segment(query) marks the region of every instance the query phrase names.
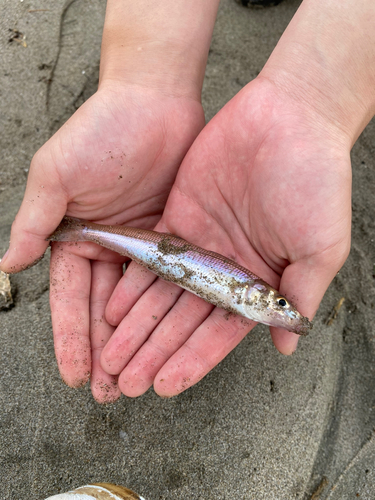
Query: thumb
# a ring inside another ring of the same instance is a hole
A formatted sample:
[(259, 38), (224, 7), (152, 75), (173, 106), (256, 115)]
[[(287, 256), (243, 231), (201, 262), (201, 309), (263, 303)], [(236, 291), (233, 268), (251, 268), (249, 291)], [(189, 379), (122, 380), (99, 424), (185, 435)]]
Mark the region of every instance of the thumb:
[[(284, 270), (280, 284), (280, 293), (288, 298), (301, 314), (312, 320), (316, 313), (320, 303), (329, 285), (341, 267), (345, 259), (329, 259), (328, 263), (326, 258), (324, 263), (318, 258), (310, 258), (306, 260), (297, 261), (291, 264)], [(273, 342), (276, 348), (283, 354), (290, 355), (296, 350), (300, 336), (280, 328), (272, 327), (270, 329)]]
[(67, 198), (63, 189), (58, 180), (56, 173), (52, 172), (33, 160), (22, 204), (12, 226), (9, 249), (1, 261), (0, 268), (3, 272), (14, 273), (24, 270), (38, 261), (43, 255), (48, 245), (46, 239), (56, 228), (66, 212), (67, 206)]

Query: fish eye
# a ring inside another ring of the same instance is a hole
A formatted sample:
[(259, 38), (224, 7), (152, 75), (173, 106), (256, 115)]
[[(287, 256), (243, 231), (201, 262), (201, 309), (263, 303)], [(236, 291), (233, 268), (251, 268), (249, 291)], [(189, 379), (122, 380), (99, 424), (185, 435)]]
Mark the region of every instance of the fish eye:
[(278, 298), (277, 301), (280, 306), (283, 307), (287, 306), (288, 303), (287, 302), (285, 298), (281, 297), (282, 298)]

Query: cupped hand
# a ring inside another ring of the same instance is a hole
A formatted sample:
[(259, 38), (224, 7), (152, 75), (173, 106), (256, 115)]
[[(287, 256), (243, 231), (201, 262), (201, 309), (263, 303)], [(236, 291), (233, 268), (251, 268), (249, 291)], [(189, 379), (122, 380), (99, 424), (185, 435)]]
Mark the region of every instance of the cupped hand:
[[(23, 203), (13, 224), (9, 252), (0, 265), (4, 272), (17, 272), (29, 266), (44, 253), (48, 244), (46, 239), (55, 229), (65, 214), (104, 223), (132, 225), (151, 229), (159, 221), (178, 168), (186, 152), (205, 123), (200, 103), (187, 97), (167, 95), (155, 90), (112, 82), (101, 87), (36, 154), (32, 162)], [(124, 258), (91, 244), (74, 244), (61, 243), (52, 245), (51, 266), (51, 289), (50, 298), (56, 355), (61, 376), (69, 386), (78, 387), (86, 383), (91, 374), (91, 386), (94, 397), (102, 403), (118, 399), (117, 377), (107, 375), (100, 366), (99, 359), (101, 350), (114, 330), (104, 319), (105, 305), (121, 275)]]
[[(264, 77), (258, 77), (231, 100), (202, 131), (184, 159), (157, 230), (174, 233), (193, 243), (231, 258), (252, 271), (276, 288), (292, 302), (304, 316), (313, 317), (329, 284), (346, 259), (350, 248), (351, 198), (350, 138), (336, 125), (317, 112), (313, 106), (282, 91)], [(108, 374), (119, 374), (119, 388), (127, 396), (139, 396), (153, 384), (157, 393), (163, 396), (175, 395), (199, 381), (240, 342), (255, 324), (237, 316), (231, 316), (176, 286), (141, 271), (139, 266), (132, 263), (117, 286), (106, 309), (106, 317), (111, 324), (119, 326), (102, 352), (101, 365)], [(298, 335), (276, 328), (270, 328), (273, 341), (280, 353), (291, 354), (297, 347)]]

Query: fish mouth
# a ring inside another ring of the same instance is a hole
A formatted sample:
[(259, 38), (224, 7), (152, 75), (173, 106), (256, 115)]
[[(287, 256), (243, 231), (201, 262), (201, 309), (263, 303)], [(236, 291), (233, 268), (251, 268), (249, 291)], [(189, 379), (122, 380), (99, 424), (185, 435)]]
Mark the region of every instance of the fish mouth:
[(301, 316), (298, 321), (294, 328), (289, 331), (291, 331), (301, 336), (307, 336), (312, 328), (313, 327), (313, 323), (306, 317)]
[(313, 323), (306, 317), (302, 316), (301, 314), (296, 311), (291, 311), (286, 317), (279, 314), (275, 315), (268, 323), (263, 322), (270, 326), (283, 329), (301, 336), (307, 336), (313, 327)]

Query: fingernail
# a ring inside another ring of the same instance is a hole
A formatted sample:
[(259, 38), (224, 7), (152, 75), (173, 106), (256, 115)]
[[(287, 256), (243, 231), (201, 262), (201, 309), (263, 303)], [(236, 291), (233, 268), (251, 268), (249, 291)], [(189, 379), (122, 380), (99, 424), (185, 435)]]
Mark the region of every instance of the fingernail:
[(297, 349), (299, 340), (299, 336), (297, 336), (297, 337), (293, 339), (291, 343), (290, 342), (291, 354), (293, 354)]

